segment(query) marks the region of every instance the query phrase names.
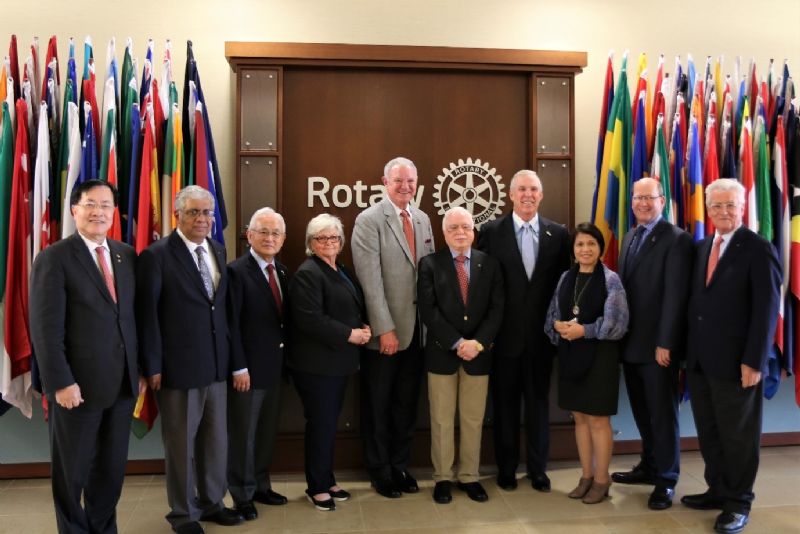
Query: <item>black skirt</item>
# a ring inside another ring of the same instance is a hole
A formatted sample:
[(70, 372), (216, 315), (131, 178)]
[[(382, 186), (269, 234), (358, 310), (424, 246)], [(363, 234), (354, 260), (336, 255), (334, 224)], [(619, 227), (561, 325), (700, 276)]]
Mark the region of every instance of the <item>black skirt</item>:
[(574, 411), (596, 416), (609, 416), (617, 414), (618, 404), (620, 371), (619, 366), (619, 350), (617, 341), (599, 340), (597, 344), (597, 348), (594, 360), (588, 373), (580, 380), (572, 381), (559, 377), (558, 388), (558, 404), (562, 410)]

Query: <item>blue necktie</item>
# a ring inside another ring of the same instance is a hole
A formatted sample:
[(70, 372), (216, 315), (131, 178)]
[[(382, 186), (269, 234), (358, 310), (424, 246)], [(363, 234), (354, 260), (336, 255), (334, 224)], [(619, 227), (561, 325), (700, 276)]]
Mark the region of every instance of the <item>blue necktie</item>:
[(533, 232), (531, 225), (526, 223), (522, 228), (521, 233), (521, 253), (523, 262), (528, 279), (530, 279), (534, 270), (536, 253)]

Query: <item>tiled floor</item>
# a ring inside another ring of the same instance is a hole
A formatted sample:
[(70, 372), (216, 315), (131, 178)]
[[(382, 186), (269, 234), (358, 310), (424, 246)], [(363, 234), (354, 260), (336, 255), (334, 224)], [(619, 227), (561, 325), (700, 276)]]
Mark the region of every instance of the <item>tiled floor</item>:
[[(711, 532), (716, 511), (692, 511), (679, 504), (678, 500), (683, 494), (705, 491), (702, 479), (703, 462), (698, 453), (684, 453), (682, 464), (683, 475), (677, 489), (676, 505), (664, 512), (648, 511), (646, 505), (650, 487), (614, 485), (611, 490), (612, 498), (599, 505), (584, 505), (565, 496), (580, 476), (576, 462), (554, 462), (549, 473), (553, 483), (552, 494), (535, 493), (523, 478), (517, 491), (507, 492), (499, 489), (488, 474), (483, 481), (491, 499), (486, 503), (476, 504), (455, 489), (451, 505), (436, 505), (431, 498), (433, 482), (422, 478), (423, 473), (416, 471), (421, 483), (421, 493), (390, 501), (375, 494), (359, 473), (340, 473), (339, 482), (355, 496), (351, 501), (337, 504), (336, 512), (328, 513), (315, 511), (304, 497), (305, 484), (302, 475), (275, 476), (274, 489), (289, 496), (290, 504), (280, 507), (258, 506), (260, 518), (234, 528), (203, 524), (208, 533), (345, 533), (349, 532), (481, 534), (566, 533), (572, 534), (617, 533), (694, 533)], [(756, 501), (746, 533), (800, 533), (800, 447), (763, 448), (761, 465), (755, 489)], [(34, 534), (55, 532), (49, 479), (0, 481), (0, 534)], [(143, 534), (171, 533), (164, 516), (168, 510), (163, 476), (133, 476), (127, 478), (118, 508), (118, 524), (122, 533)], [(612, 470), (626, 470), (638, 460), (631, 456), (616, 456)]]

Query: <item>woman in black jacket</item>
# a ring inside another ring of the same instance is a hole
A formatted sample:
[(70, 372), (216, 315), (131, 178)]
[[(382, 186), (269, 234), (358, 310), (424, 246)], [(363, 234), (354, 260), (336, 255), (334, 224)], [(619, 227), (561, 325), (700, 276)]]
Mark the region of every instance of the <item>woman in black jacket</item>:
[(346, 271), (336, 258), (344, 247), (344, 234), (341, 220), (329, 214), (321, 214), (310, 220), (306, 232), (306, 254), (310, 257), (302, 263), (291, 281), (289, 289), (292, 320), (293, 344), (288, 360), (296, 388), (303, 403), (306, 421), (305, 434), (305, 469), (308, 488), (306, 493), (309, 500), (318, 510), (335, 511), (335, 500), (347, 500), (351, 495), (336, 484), (333, 472), (334, 444), (338, 418), (342, 404), (348, 377), (358, 370), (361, 347), (367, 343), (371, 336), (370, 328), (365, 323), (364, 302), (362, 290), (354, 275)]

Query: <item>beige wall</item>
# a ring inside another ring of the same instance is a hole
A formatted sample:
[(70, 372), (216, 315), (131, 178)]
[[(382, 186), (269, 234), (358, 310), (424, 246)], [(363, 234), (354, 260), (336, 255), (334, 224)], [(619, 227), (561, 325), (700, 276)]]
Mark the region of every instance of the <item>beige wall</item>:
[[(780, 61), (787, 57), (794, 73), (800, 72), (800, 0), (765, 0), (761, 2), (662, 1), (520, 0), (189, 0), (87, 1), (41, 0), (37, 2), (16, 1), (3, 7), (0, 22), (0, 45), (4, 49), (12, 32), (20, 39), (20, 61), (24, 61), (31, 36), (39, 35), (43, 50), (51, 33), (58, 35), (60, 58), (66, 58), (67, 37), (76, 36), (79, 68), (83, 61), (82, 42), (87, 34), (94, 40), (99, 76), (104, 76), (105, 52), (109, 37), (116, 36), (120, 61), (126, 37), (133, 37), (135, 54), (142, 60), (148, 36), (156, 39), (156, 55), (160, 64), (165, 38), (174, 42), (175, 78), (182, 85), (186, 39), (192, 39), (210, 111), (227, 198), (234, 203), (234, 77), (224, 57), (225, 40), (427, 45), (438, 46), (579, 50), (588, 52), (589, 65), (576, 81), (577, 220), (588, 219), (594, 178), (594, 163), (601, 90), (608, 50), (616, 50), (615, 70), (625, 47), (631, 50), (630, 82), (635, 83), (635, 59), (639, 52), (647, 52), (654, 72), (659, 53), (665, 53), (667, 68), (671, 72), (675, 54), (692, 53), (699, 69), (703, 68), (706, 55), (725, 55), (726, 71), (731, 72), (734, 56), (741, 55), (745, 66), (753, 55), (763, 73), (770, 56)], [(228, 243), (235, 241), (229, 227)]]

